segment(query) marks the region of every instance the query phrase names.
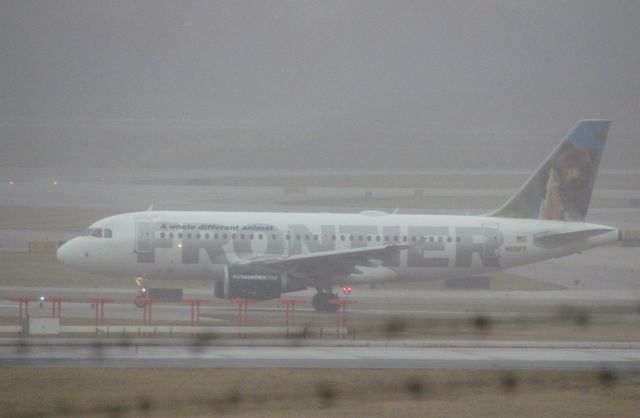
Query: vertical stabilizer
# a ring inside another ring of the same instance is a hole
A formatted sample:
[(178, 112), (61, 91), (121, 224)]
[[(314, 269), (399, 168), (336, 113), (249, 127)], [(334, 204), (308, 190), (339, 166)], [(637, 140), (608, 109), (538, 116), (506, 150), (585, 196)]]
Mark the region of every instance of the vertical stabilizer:
[(505, 204), (490, 215), (497, 217), (581, 221), (585, 219), (608, 132), (610, 121), (604, 120), (584, 120), (579, 122), (566, 139), (562, 141), (523, 186)]

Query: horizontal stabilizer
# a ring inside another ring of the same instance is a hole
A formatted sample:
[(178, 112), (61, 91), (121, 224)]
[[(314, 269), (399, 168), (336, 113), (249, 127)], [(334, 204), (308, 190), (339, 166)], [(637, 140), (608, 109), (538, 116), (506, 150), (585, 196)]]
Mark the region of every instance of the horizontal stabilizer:
[(539, 247), (551, 249), (568, 243), (587, 239), (591, 237), (607, 233), (616, 230), (612, 228), (597, 228), (593, 229), (589, 229), (565, 233), (559, 233), (547, 232), (538, 234), (534, 236), (534, 244)]

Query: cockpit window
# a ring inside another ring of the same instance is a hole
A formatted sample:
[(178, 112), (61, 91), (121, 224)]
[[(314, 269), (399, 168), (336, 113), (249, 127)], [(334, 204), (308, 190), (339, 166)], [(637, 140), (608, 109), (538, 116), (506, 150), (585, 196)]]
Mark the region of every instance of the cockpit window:
[(102, 238), (103, 234), (103, 232), (102, 228), (96, 228), (91, 235), (91, 236), (99, 238)]
[(93, 233), (95, 229), (93, 228), (88, 228), (90, 229), (86, 229), (80, 236), (91, 236)]
[(112, 230), (110, 229), (105, 228), (104, 231), (104, 238), (112, 238)]

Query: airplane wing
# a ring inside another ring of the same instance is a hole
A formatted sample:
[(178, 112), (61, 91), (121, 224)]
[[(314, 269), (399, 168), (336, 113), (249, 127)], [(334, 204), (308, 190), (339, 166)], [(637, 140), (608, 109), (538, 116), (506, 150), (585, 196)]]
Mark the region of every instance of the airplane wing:
[(538, 234), (534, 237), (534, 244), (543, 248), (554, 248), (568, 243), (574, 241), (585, 239), (613, 231), (613, 228), (596, 228), (592, 229), (588, 229), (570, 232), (562, 233), (546, 232)]
[(371, 265), (371, 260), (380, 260), (396, 254), (400, 250), (409, 248), (409, 245), (384, 245), (340, 250), (334, 250), (286, 256), (256, 258), (245, 260), (239, 264), (243, 265), (264, 266), (301, 270), (318, 269), (326, 270), (328, 268), (334, 273), (340, 272), (347, 274), (351, 274), (356, 266), (366, 266)]

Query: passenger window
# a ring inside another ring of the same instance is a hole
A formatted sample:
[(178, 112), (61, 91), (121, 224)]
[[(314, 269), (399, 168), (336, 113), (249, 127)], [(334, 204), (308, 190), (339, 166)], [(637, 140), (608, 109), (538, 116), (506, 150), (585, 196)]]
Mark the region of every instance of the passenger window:
[(236, 234), (231, 234), (231, 239), (235, 240), (236, 238)]
[(309, 235), (305, 235), (305, 241), (308, 241), (309, 239)]
[(350, 235), (349, 238), (350, 241), (353, 241), (354, 240), (354, 236)]
[(332, 235), (332, 240), (335, 241), (336, 241), (336, 235)]
[(169, 233), (169, 238), (172, 239), (174, 238), (174, 234), (173, 233)]
[(460, 237), (456, 237), (456, 242), (460, 242), (461, 240), (461, 238)]
[(178, 239), (182, 239), (183, 238), (183, 234), (182, 233), (178, 233)]
[(376, 236), (376, 241), (378, 241), (378, 243), (381, 239), (381, 237), (380, 236)]
[(249, 234), (249, 239), (252, 240), (254, 239), (254, 234)]
[(447, 237), (447, 242), (451, 243), (452, 242), (452, 238), (450, 237), (451, 236)]
[(93, 237), (102, 238), (102, 229), (100, 228), (98, 228), (94, 230), (92, 234)]
[(290, 240), (290, 236), (288, 233), (286, 236), (286, 240)]
[(104, 229), (104, 237), (107, 238), (112, 238), (112, 230), (110, 229)]
[(372, 239), (373, 238), (369, 235), (368, 237), (367, 235), (367, 241), (371, 241)]
[(244, 239), (245, 237), (245, 235), (244, 234), (240, 234), (240, 239)]
[(227, 238), (227, 234), (226, 233), (222, 235), (222, 238), (226, 240)]
[(210, 234), (209, 233), (205, 233), (205, 239), (209, 239), (210, 238)]
[(411, 239), (412, 242), (416, 242), (416, 237), (414, 236), (412, 236)]
[(263, 239), (263, 235), (262, 234), (258, 234), (258, 239), (261, 240)]
[(195, 236), (196, 239), (200, 239), (201, 237), (200, 233), (197, 233)]
[[(165, 233), (163, 232), (160, 233), (160, 238), (164, 239), (165, 237)], [(105, 234), (106, 236), (106, 233)]]
[(343, 235), (340, 236), (341, 241), (344, 241), (345, 240), (345, 236)]
[(403, 242), (407, 242), (407, 236), (403, 236)]
[(438, 242), (441, 243), (443, 242), (443, 237), (441, 236), (438, 237)]
[(363, 236), (358, 236), (358, 241), (362, 241), (363, 240)]
[(301, 235), (297, 234), (299, 235), (296, 235), (296, 240), (300, 240), (301, 239)]

